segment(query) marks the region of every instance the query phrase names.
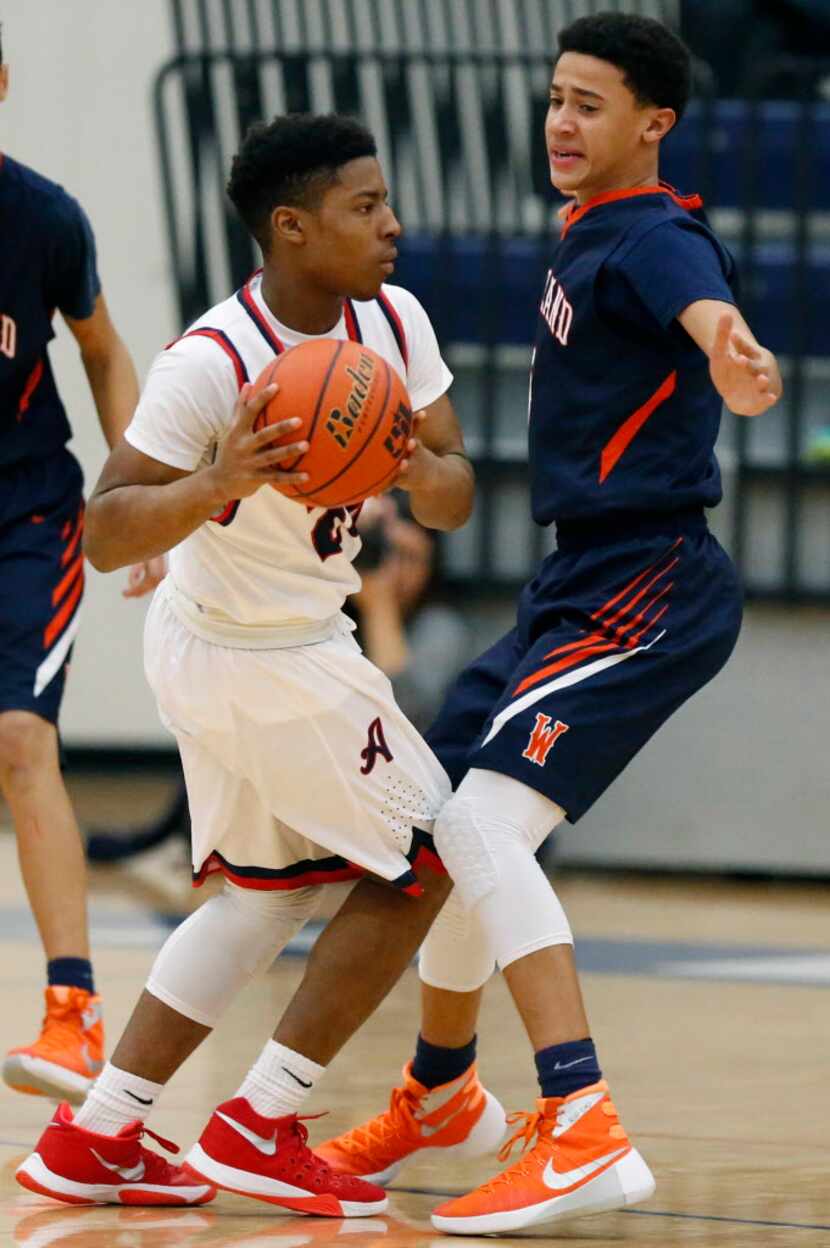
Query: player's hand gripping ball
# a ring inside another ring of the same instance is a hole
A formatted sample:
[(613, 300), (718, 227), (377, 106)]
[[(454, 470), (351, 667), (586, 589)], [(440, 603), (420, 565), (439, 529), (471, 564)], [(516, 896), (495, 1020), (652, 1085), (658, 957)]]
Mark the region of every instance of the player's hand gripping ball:
[(405, 385), (393, 368), (376, 352), (362, 344), (348, 340), (319, 339), (290, 348), (267, 365), (253, 385), (254, 394), (275, 381), (280, 389), (257, 417), (255, 429), (292, 417), (302, 419), (302, 426), (275, 440), (274, 445), (308, 441), (309, 451), (279, 465), (283, 471), (308, 473), (307, 482), (273, 486), (285, 495), (314, 506), (329, 508), (354, 504), (383, 491), (395, 476), (413, 430), (411, 403)]

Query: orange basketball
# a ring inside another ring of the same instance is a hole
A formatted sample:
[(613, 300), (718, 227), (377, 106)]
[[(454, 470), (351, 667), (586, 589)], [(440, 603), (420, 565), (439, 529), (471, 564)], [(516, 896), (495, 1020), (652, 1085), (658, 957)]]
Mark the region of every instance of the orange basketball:
[(351, 340), (318, 339), (290, 348), (267, 365), (254, 384), (255, 393), (274, 381), (280, 389), (256, 420), (256, 429), (293, 417), (301, 418), (304, 425), (275, 440), (276, 445), (308, 441), (309, 451), (279, 465), (281, 469), (308, 473), (307, 482), (274, 487), (285, 495), (314, 506), (333, 507), (354, 504), (382, 491), (394, 476), (412, 432), (412, 411), (406, 387), (394, 369), (376, 351)]

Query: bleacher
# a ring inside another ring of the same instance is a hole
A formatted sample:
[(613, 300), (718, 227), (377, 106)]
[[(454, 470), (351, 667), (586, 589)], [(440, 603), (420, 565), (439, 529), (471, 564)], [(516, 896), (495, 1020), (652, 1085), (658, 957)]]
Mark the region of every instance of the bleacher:
[[(184, 324), (242, 280), (256, 263), (255, 253), (220, 191), (232, 154), (249, 122), (285, 109), (337, 110), (361, 114), (376, 134), (396, 209), (406, 228), (395, 278), (425, 302), (457, 380), (453, 393), (479, 471), (484, 501), (473, 529), (451, 536), (444, 545), (446, 571), (464, 590), (513, 588), (551, 541), (529, 523), (524, 492), (526, 380), (537, 303), (557, 218), (541, 133), (556, 28), (591, 5), (539, 0), (437, 0), (427, 5), (389, 0), (270, 6), (251, 0), (245, 22), (216, 0), (170, 1), (180, 53), (158, 76), (156, 110), (172, 255)], [(720, 100), (707, 67), (698, 65), (699, 97), (665, 147), (662, 175), (682, 191), (701, 191), (712, 220), (737, 255), (742, 279), (742, 307), (758, 337), (780, 355), (787, 391), (783, 404), (756, 423), (725, 417), (720, 448), (726, 496), (714, 525), (743, 568), (748, 593), (788, 600), (830, 600), (830, 465), (826, 395), (830, 369), (830, 106), (818, 86), (830, 76), (827, 62), (803, 65), (801, 100), (764, 100), (764, 66), (757, 67), (758, 100)], [(631, 0), (623, 5), (676, 21), (677, 4)], [(757, 540), (760, 515), (781, 540)], [(511, 557), (499, 548), (508, 533)]]

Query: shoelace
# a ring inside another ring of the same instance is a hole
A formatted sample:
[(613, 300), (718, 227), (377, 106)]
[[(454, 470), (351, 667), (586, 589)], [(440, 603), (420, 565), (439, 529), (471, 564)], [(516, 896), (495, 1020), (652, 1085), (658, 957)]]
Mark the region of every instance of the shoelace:
[(412, 1135), (417, 1134), (417, 1124), (416, 1111), (418, 1100), (407, 1087), (396, 1087), (392, 1092), (389, 1109), (367, 1124), (353, 1129), (340, 1139), (340, 1146), (346, 1151), (352, 1153), (364, 1152), (367, 1144), (379, 1146), (381, 1150), (387, 1147), (402, 1129)]
[(506, 1120), (509, 1125), (521, 1124), (511, 1137), (503, 1144), (498, 1153), (498, 1161), (505, 1162), (509, 1158), (514, 1146), (520, 1139), (524, 1141), (519, 1160), (506, 1170), (498, 1174), (480, 1188), (481, 1192), (491, 1192), (503, 1183), (508, 1183), (517, 1175), (530, 1176), (530, 1166), (523, 1163), (522, 1159), (527, 1152), (534, 1138), (538, 1134), (541, 1138), (549, 1135), (553, 1128), (553, 1123), (537, 1111), (532, 1112), (518, 1111), (508, 1115)]
[(507, 1161), (517, 1141), (523, 1138), (521, 1156), (527, 1151), (534, 1137), (538, 1133), (543, 1134), (540, 1130), (540, 1125), (543, 1121), (543, 1115), (537, 1111), (531, 1112), (517, 1111), (506, 1116), (507, 1125), (521, 1124), (514, 1133), (501, 1147), (497, 1155), (499, 1161)]
[(168, 1181), (176, 1167), (153, 1151), (143, 1146), (140, 1141), (146, 1136), (150, 1137), (170, 1153), (176, 1154), (180, 1152), (179, 1146), (156, 1133), (151, 1129), (142, 1125), (138, 1133), (139, 1153), (140, 1160), (145, 1164), (145, 1172), (140, 1181)]
[[(534, 1138), (549, 1139), (559, 1119), (559, 1110), (555, 1122), (538, 1111), (529, 1112), (520, 1111), (509, 1114), (506, 1119), (509, 1125), (521, 1124), (511, 1137), (503, 1144), (498, 1153), (498, 1160), (502, 1162), (507, 1161), (515, 1145), (520, 1139), (524, 1141), (522, 1147), (519, 1161), (484, 1185), (482, 1189), (490, 1190), (518, 1174), (529, 1175), (530, 1167), (522, 1164), (521, 1159), (528, 1151)], [(618, 1119), (616, 1108), (611, 1100), (607, 1099), (602, 1104), (602, 1111), (608, 1117)], [(550, 1138), (551, 1147), (555, 1149), (555, 1142)]]

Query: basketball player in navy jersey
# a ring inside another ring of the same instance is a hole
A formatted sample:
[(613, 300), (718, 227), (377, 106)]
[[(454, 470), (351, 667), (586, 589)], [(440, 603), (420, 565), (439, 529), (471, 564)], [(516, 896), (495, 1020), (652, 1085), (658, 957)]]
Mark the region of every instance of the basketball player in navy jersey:
[[(84, 588), (81, 540), (84, 515), (81, 468), (66, 446), (71, 432), (46, 353), (57, 308), (76, 339), (104, 434), (112, 447), (130, 420), (138, 395), (136, 375), (127, 350), (111, 322), (98, 279), (93, 233), (81, 206), (60, 187), (7, 155), (0, 154), (0, 563), (4, 572), (0, 611), (0, 784), (13, 819), (23, 880), (47, 958), (46, 1013), (42, 1032), (35, 1044), (10, 1051), (2, 1067), (5, 1083), (18, 1090), (80, 1100), (102, 1065), (103, 1034), (89, 953), (84, 855), (79, 830), (61, 777), (56, 726)], [(135, 571), (131, 594), (151, 587), (154, 570)], [(0, 63), (0, 101), (8, 90), (8, 66)]]
[(553, 186), (571, 198), (542, 292), (530, 385), (529, 444), (532, 513), (539, 525), (556, 525), (557, 545), (520, 597), (516, 627), (460, 675), (428, 737), (456, 788), (434, 827), (435, 844), (456, 886), (422, 949), (423, 1015), (416, 1053), (386, 1112), (317, 1150), (333, 1166), (383, 1183), (421, 1148), (462, 1149), (475, 1118), (475, 1029), (482, 986), (496, 965), (502, 969), (535, 1053), (541, 1097), (512, 1140), (524, 1142), (521, 1158), (489, 1184), (439, 1207), (432, 1220), (440, 1230), (472, 1234), (500, 1232), (639, 1202), (654, 1190), (650, 1171), (625, 1134), (601, 1073), (574, 966), (570, 926), (533, 853), (561, 819), (579, 820), (670, 715), (719, 671), (735, 645), (741, 621), (741, 595), (733, 565), (708, 530), (704, 511), (722, 498), (714, 449), (723, 403), (739, 416), (759, 416), (780, 398), (781, 380), (776, 360), (757, 341), (735, 305), (733, 260), (704, 220), (699, 196), (682, 196), (658, 180), (659, 144), (684, 113), (690, 82), (688, 50), (653, 19), (604, 13), (578, 20), (561, 32), (544, 134)]

